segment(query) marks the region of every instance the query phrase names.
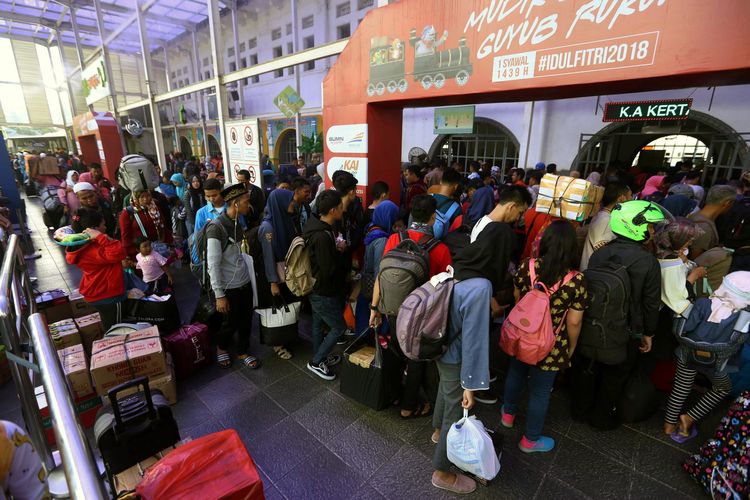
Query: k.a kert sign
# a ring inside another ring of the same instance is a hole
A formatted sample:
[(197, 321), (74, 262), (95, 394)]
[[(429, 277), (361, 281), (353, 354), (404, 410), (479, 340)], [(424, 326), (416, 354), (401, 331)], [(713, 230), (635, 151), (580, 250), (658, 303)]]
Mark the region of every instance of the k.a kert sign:
[(692, 104), (692, 98), (671, 100), (630, 102), (607, 103), (605, 107), (603, 119), (604, 122), (633, 121), (647, 121), (680, 120), (687, 118)]

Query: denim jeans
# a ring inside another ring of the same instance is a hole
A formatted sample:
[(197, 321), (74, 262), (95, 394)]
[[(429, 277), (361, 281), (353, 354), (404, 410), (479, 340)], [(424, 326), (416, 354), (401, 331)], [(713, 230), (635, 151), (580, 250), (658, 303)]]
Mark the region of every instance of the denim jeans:
[[(343, 301), (338, 297), (331, 297), (314, 294), (310, 294), (309, 298), (313, 314), (312, 319), (313, 358), (312, 363), (316, 365), (325, 360), (347, 328), (343, 314)], [(324, 339), (323, 327), (323, 323), (329, 326), (329, 332)]]
[(506, 413), (516, 415), (520, 397), (524, 384), (528, 381), (528, 388), (529, 398), (525, 437), (531, 441), (537, 441), (541, 436), (548, 407), (552, 388), (558, 371), (543, 371), (536, 366), (529, 365), (520, 361), (513, 357), (510, 361), (505, 386), (503, 408)]
[(461, 364), (447, 364), (437, 361), (437, 366), (440, 377), (439, 387), (432, 421), (433, 427), (441, 429), (440, 436), (433, 455), (433, 465), (436, 470), (446, 472), (451, 470), (452, 464), (447, 457), (447, 434), (453, 424), (463, 417), (463, 409), (461, 405), (464, 391), (461, 385)]

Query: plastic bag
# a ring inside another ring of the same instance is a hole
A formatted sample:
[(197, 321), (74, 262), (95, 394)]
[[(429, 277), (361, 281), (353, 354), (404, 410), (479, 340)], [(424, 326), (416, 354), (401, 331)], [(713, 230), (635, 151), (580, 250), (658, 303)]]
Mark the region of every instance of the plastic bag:
[(492, 440), (481, 421), (474, 416), (468, 416), (468, 410), (464, 409), (464, 415), (462, 419), (452, 425), (447, 436), (447, 456), (449, 461), (464, 471), (486, 480), (492, 480), (500, 471), (500, 462), (494, 448)]
[(179, 447), (163, 458), (147, 471), (136, 489), (137, 493), (145, 500), (158, 499), (196, 499), (207, 500), (218, 499), (247, 500), (264, 498), (263, 485), (253, 461), (235, 430), (226, 430), (204, 436)]

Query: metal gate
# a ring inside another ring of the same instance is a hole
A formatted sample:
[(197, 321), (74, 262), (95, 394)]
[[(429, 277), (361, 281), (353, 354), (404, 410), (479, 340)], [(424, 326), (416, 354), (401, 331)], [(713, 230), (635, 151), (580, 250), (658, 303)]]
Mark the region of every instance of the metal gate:
[(518, 166), (518, 145), (515, 139), (494, 124), (476, 119), (475, 124), (475, 134), (457, 134), (444, 137), (442, 141), (435, 150), (436, 156), (445, 160), (449, 163), (458, 162), (464, 169), (465, 174), (468, 169), (468, 164), (472, 161), (486, 161), (492, 165), (496, 165), (506, 170), (509, 166)]
[(743, 170), (750, 169), (750, 154), (748, 154), (748, 142), (750, 139), (750, 132), (721, 135), (715, 135), (709, 143), (709, 149), (708, 160), (704, 169), (702, 181), (703, 185), (713, 185), (717, 180), (724, 179), (739, 179)]

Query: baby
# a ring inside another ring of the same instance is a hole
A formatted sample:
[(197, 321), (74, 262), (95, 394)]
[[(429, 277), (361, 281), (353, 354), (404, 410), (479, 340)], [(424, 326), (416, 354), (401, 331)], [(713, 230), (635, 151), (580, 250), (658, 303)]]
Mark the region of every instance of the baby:
[(166, 258), (157, 252), (153, 252), (151, 243), (148, 239), (141, 237), (135, 242), (139, 249), (139, 254), (136, 255), (136, 268), (141, 270), (143, 274), (143, 281), (148, 285), (148, 289), (145, 291), (146, 295), (156, 294), (158, 295), (170, 292), (170, 288), (173, 283), (173, 279)]

